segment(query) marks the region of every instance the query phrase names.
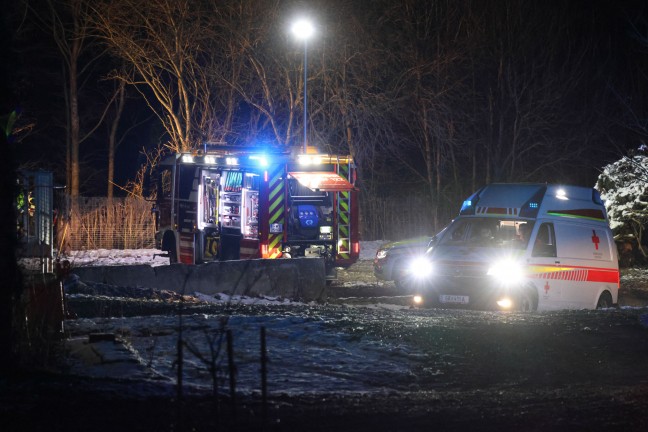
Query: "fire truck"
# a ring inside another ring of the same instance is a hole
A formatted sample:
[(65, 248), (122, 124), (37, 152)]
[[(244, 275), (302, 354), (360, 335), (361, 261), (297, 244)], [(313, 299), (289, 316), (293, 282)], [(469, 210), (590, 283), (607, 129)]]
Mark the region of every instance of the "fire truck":
[(157, 190), (154, 212), (156, 216), (156, 246), (167, 253), (172, 263), (198, 264), (213, 261), (246, 259), (307, 258), (325, 258), (327, 279), (335, 278), (335, 268), (352, 265), (359, 258), (358, 210), (355, 167), (352, 157), (319, 153), (310, 146), (305, 152), (287, 148), (236, 147), (228, 145), (209, 145), (199, 151), (171, 154), (161, 161), (154, 176)]

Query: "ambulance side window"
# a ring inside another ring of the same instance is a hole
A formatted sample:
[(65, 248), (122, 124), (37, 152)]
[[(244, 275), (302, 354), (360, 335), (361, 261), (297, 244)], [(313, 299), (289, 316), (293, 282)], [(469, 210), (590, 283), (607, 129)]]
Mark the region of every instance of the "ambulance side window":
[(538, 229), (536, 235), (532, 252), (532, 257), (556, 257), (556, 251), (555, 234), (553, 224), (549, 223), (543, 223)]

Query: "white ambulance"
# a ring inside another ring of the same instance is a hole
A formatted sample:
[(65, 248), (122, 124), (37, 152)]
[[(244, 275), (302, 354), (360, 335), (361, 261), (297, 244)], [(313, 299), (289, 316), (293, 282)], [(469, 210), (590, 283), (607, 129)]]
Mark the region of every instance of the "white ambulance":
[(591, 188), (545, 184), (491, 184), (480, 189), (464, 202), (459, 215), (446, 229), (433, 247), (411, 264), (410, 275), (415, 292), (414, 303), (437, 307), (455, 306), (485, 309), (524, 310), (590, 309), (611, 307), (617, 303), (620, 278), (616, 248), (603, 203), (597, 191)]

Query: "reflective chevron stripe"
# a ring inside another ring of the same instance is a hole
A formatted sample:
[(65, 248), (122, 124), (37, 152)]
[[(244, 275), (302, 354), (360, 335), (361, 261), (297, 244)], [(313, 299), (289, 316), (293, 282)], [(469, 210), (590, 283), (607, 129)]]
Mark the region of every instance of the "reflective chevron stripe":
[[(269, 225), (278, 224), (283, 231), (285, 219), (285, 213), (284, 204), (285, 198), (284, 183), (282, 178), (283, 170), (283, 166), (274, 166), (272, 171), (268, 173), (269, 189)], [(282, 247), (283, 232), (279, 233), (270, 233), (268, 236), (268, 245), (267, 258), (280, 258), (282, 255), (281, 251)]]
[[(350, 249), (351, 244), (350, 239), (350, 199), (351, 195), (349, 191), (345, 191), (341, 192), (337, 192), (337, 213), (338, 217), (337, 224), (337, 237), (338, 241), (337, 248), (337, 258), (342, 259), (349, 259), (351, 250)], [(338, 164), (338, 175), (348, 181), (350, 180), (349, 178), (350, 172), (348, 164)]]

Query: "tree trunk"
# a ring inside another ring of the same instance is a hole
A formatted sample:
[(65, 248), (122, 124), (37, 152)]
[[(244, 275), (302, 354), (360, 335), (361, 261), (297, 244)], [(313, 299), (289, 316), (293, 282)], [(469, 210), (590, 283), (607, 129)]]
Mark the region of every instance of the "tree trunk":
[(115, 162), (116, 140), (117, 131), (121, 115), (123, 111), (125, 100), (125, 81), (120, 80), (118, 90), (117, 88), (118, 98), (115, 115), (111, 127), (109, 139), (108, 162), (108, 173), (107, 196), (109, 200), (112, 200), (114, 188), (114, 170)]
[[(80, 125), (78, 101), (77, 63), (81, 48), (81, 42), (77, 39), (73, 39), (69, 65), (70, 119), (70, 124), (71, 128), (70, 133), (71, 157), (71, 188), (70, 193), (71, 197), (75, 198), (79, 196), (79, 175), (80, 171), (79, 162), (80, 132)], [(78, 24), (75, 20), (75, 28)]]

